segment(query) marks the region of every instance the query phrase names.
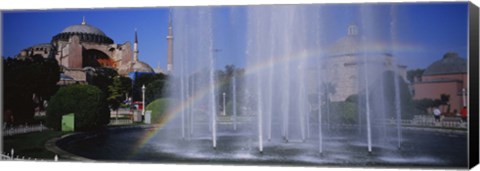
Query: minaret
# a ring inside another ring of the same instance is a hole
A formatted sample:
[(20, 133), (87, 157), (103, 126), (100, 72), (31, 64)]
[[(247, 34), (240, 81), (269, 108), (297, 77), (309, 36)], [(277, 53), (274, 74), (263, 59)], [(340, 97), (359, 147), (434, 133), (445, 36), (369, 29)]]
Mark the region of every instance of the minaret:
[(137, 35), (137, 31), (135, 28), (135, 32), (134, 45), (134, 53), (133, 58), (134, 56), (134, 62), (138, 62), (138, 52), (139, 54), (138, 47), (138, 40)]
[(84, 25), (86, 25), (86, 20), (84, 15), (83, 18), (83, 19), (81, 24)]
[(169, 19), (168, 34), (166, 38), (167, 38), (168, 47), (167, 52), (167, 59), (168, 57), (167, 66), (167, 73), (171, 73), (173, 70), (173, 35), (172, 20), (171, 11), (170, 9), (169, 15)]

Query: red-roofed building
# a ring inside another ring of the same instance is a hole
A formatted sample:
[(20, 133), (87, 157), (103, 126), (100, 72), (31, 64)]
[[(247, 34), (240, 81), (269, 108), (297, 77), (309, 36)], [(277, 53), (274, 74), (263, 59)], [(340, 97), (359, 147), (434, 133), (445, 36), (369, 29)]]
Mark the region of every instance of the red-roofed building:
[(467, 92), (467, 84), (468, 86), (467, 77), (467, 67), (466, 60), (458, 56), (458, 54), (450, 52), (444, 55), (443, 58), (431, 64), (424, 72), (421, 77), (416, 77), (413, 86), (413, 97), (415, 100), (424, 99), (439, 99), (442, 94), (450, 96), (448, 104), (450, 105), (450, 111), (446, 111), (447, 109), (441, 112), (452, 112), (455, 110), (460, 111), (465, 104), (466, 106)]

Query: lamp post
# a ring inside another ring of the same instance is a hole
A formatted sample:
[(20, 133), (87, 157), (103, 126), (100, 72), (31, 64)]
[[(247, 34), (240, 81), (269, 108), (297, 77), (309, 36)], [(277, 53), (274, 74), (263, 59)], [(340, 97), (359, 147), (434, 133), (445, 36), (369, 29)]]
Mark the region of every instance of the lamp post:
[(223, 92), (223, 114), (225, 117), (226, 113), (226, 94), (227, 93)]
[(145, 114), (145, 88), (146, 90), (145, 85), (143, 85), (142, 88), (142, 116), (146, 115)]

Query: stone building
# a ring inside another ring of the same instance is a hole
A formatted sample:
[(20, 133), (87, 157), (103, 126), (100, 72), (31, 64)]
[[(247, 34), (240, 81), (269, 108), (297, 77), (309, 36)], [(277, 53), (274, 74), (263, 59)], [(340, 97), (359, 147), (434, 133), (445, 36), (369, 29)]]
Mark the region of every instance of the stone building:
[(414, 78), (413, 89), (413, 98), (417, 100), (422, 99), (433, 99), (431, 100), (440, 99), (441, 94), (449, 95), (449, 101), (450, 111), (442, 111), (445, 112), (452, 112), (456, 109), (458, 112), (464, 106), (466, 106), (467, 92), (468, 79), (467, 76), (467, 63), (465, 59), (459, 57), (457, 53), (449, 52), (444, 55), (443, 58), (436, 61), (426, 68), (421, 77)]
[(67, 27), (62, 31), (56, 35), (52, 37), (51, 42), (37, 45), (27, 48), (21, 51), (17, 58), (21, 59), (27, 57), (40, 56), (46, 58), (55, 58), (58, 62), (62, 70), (62, 78), (68, 78), (70, 82), (86, 82), (87, 74), (96, 68), (110, 68), (116, 70), (120, 75), (127, 76), (129, 72), (147, 72), (154, 73), (153, 69), (147, 64), (138, 60), (138, 44), (136, 32), (135, 33), (135, 42), (133, 52), (130, 42), (126, 42), (122, 44), (117, 44), (101, 30), (91, 25), (87, 24), (84, 18), (81, 24), (74, 25)]
[[(361, 65), (365, 62), (370, 63), (375, 63), (379, 66), (384, 66), (378, 70), (382, 72), (387, 71), (392, 71), (396, 70), (405, 81), (406, 79), (406, 66), (402, 65), (395, 65), (393, 55), (383, 50), (373, 52), (369, 51), (369, 44), (375, 44), (375, 42), (365, 42), (361, 40), (361, 36), (356, 25), (350, 25), (347, 30), (347, 35), (341, 38), (326, 50), (326, 56), (323, 56), (324, 59), (322, 63), (322, 71), (324, 73), (324, 82), (335, 88), (334, 93), (330, 95), (330, 101), (345, 101), (350, 95), (358, 94), (358, 90), (361, 89), (359, 82), (360, 76), (359, 74)], [(367, 61), (363, 61), (365, 54), (366, 56)]]
[(27, 57), (39, 57), (46, 58), (51, 57), (49, 56), (53, 54), (51, 52), (53, 49), (52, 45), (49, 43), (41, 43), (43, 44), (39, 44), (23, 49), (17, 56), (18, 59), (23, 59)]

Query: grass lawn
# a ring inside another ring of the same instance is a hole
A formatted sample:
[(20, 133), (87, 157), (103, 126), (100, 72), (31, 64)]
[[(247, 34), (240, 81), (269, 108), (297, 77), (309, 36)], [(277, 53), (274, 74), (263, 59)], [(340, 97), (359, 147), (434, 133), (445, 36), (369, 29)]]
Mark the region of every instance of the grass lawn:
[(4, 152), (10, 153), (12, 148), (15, 150), (14, 153), (15, 156), (23, 156), (32, 158), (43, 159), (49, 159), (53, 160), (55, 154), (49, 151), (44, 147), (46, 142), (52, 138), (59, 137), (70, 132), (50, 131), (44, 131), (42, 132), (36, 132), (4, 137)]

